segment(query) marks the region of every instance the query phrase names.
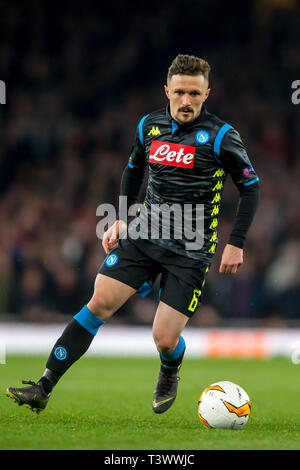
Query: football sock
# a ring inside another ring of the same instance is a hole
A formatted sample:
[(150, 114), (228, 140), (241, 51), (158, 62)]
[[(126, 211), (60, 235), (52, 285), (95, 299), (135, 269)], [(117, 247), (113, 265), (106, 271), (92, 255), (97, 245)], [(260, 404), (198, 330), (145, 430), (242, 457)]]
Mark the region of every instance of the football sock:
[(181, 335), (179, 339), (178, 343), (175, 349), (170, 353), (166, 355), (161, 354), (160, 352), (161, 365), (164, 370), (164, 372), (168, 373), (169, 372), (171, 373), (178, 369), (178, 368), (181, 363), (182, 362), (186, 347), (184, 339)]
[(97, 333), (100, 326), (105, 322), (89, 310), (87, 306), (84, 306), (80, 312), (74, 316), (63, 332), (61, 337), (56, 342), (51, 352), (46, 365), (46, 369), (41, 379), (40, 380), (46, 393), (50, 393), (60, 378), (69, 368), (77, 360), (86, 352), (91, 344), (94, 337)]

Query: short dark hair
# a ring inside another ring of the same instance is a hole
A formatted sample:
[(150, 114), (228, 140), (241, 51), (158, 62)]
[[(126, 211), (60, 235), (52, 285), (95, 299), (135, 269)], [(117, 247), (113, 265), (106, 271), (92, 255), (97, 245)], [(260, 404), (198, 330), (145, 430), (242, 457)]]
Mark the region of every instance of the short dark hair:
[(207, 61), (203, 59), (193, 55), (179, 54), (173, 61), (170, 66), (168, 70), (167, 80), (169, 81), (173, 75), (178, 75), (176, 74), (185, 75), (189, 75), (194, 76), (199, 75), (203, 75), (209, 83), (209, 75), (211, 68)]

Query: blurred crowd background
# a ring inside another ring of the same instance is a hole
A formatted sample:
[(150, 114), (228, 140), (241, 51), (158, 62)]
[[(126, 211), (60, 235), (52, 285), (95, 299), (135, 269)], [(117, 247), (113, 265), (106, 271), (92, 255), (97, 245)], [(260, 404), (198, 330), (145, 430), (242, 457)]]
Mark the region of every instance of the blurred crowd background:
[[(299, 55), (300, 10), (298, 1), (263, 0), (228, 3), (214, 1), (134, 2), (118, 0), (104, 3), (77, 0), (61, 2), (59, 7), (53, 2), (28, 0), (24, 2), (1, 1), (0, 34), (0, 79), (6, 82), (6, 105), (0, 105), (0, 319), (45, 322), (66, 321), (66, 316), (76, 314), (90, 298), (97, 271), (105, 256), (95, 230), (99, 219), (95, 211), (102, 202), (118, 205), (120, 177), (127, 162), (137, 125), (142, 116), (167, 104), (163, 89), (169, 64), (178, 53), (194, 54), (205, 58), (212, 65), (211, 86), (212, 90), (206, 108), (231, 124), (240, 132), (253, 165), (260, 178), (261, 202), (245, 246), (245, 261), (237, 276), (225, 276), (218, 273), (221, 254), (234, 222), (239, 194), (229, 178), (225, 186), (219, 228), (219, 248), (207, 279), (202, 306), (189, 324), (193, 326), (240, 325), (289, 326), (300, 320), (300, 107), (291, 102), (291, 83), (300, 78)], [(110, 324), (151, 324), (157, 303), (155, 292), (143, 300), (136, 295), (111, 319)]]

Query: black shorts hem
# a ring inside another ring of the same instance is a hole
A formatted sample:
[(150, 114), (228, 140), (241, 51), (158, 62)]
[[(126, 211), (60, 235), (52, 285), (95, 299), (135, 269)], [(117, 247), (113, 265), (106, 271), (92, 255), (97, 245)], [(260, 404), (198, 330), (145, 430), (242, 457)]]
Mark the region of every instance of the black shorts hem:
[(173, 302), (168, 298), (163, 299), (163, 294), (160, 299), (160, 300), (170, 307), (181, 313), (190, 319), (195, 315), (201, 305), (201, 303), (199, 300), (198, 305), (194, 312), (188, 313), (187, 314), (187, 310), (185, 306), (182, 306), (182, 307), (175, 302)]
[(131, 283), (128, 281), (128, 277), (126, 280), (124, 275), (124, 277), (118, 272), (106, 272), (108, 271), (102, 272), (101, 267), (98, 271), (98, 274), (101, 274), (111, 278), (117, 280), (121, 282), (129, 287), (134, 288), (132, 289), (138, 290), (140, 287), (140, 283), (137, 287), (137, 285), (132, 285), (135, 283)]

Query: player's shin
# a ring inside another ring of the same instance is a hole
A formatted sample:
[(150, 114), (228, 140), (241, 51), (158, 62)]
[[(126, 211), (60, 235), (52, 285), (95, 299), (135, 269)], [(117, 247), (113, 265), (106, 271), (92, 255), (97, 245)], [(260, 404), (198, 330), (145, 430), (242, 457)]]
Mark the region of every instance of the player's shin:
[(62, 336), (57, 340), (51, 352), (46, 365), (46, 369), (41, 379), (40, 379), (47, 394), (50, 393), (60, 378), (71, 366), (75, 362), (87, 351), (100, 327), (105, 322), (89, 310), (86, 305), (79, 313), (74, 316), (63, 332)]

